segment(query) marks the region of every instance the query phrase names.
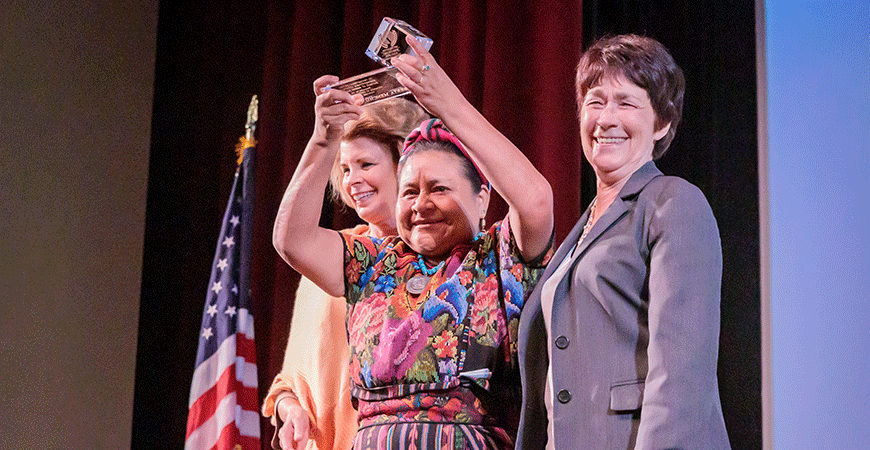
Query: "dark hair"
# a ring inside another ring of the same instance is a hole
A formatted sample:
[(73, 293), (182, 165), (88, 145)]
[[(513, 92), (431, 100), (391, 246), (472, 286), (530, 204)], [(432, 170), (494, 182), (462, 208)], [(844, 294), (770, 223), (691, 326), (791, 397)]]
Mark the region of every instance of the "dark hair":
[[(359, 119), (345, 124), (345, 133), (342, 137), (342, 141), (347, 142), (355, 139), (364, 138), (370, 139), (380, 145), (382, 149), (390, 155), (393, 163), (397, 165), (402, 150), (405, 137), (423, 121), (429, 118), (428, 114), (417, 104), (406, 99), (398, 98), (392, 98), (381, 102), (364, 106), (362, 115)], [(341, 152), (337, 152), (330, 176), (331, 196), (335, 202), (350, 206), (354, 204), (340, 186), (344, 175), (339, 162)]]
[(651, 38), (635, 35), (620, 35), (601, 38), (584, 52), (577, 66), (576, 79), (576, 91), (578, 106), (582, 104), (583, 99), (588, 91), (599, 84), (604, 77), (623, 76), (629, 81), (642, 88), (648, 93), (656, 118), (655, 128), (659, 130), (670, 122), (670, 128), (667, 134), (655, 143), (652, 155), (653, 159), (657, 159), (665, 153), (673, 139), (682, 116), (685, 82), (682, 70), (678, 67), (667, 49), (659, 42)]
[(456, 145), (449, 141), (443, 140), (434, 141), (428, 140), (420, 140), (414, 144), (403, 154), (398, 163), (397, 169), (400, 173), (402, 168), (409, 158), (425, 151), (437, 151), (454, 155), (458, 157), (461, 162), (464, 177), (468, 180), (472, 188), (472, 192), (479, 193), (482, 189), (483, 182), (477, 170), (472, 162)]

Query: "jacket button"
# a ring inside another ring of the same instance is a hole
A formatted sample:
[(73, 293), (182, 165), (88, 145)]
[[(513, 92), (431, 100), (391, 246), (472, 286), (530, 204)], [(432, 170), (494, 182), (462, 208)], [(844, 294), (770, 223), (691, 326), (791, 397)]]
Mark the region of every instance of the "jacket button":
[(571, 398), (572, 398), (570, 392), (567, 390), (563, 390), (558, 391), (557, 397), (558, 401), (564, 404), (570, 402)]
[(558, 336), (556, 340), (555, 341), (556, 346), (560, 349), (564, 349), (568, 347), (569, 343), (569, 339), (565, 336)]

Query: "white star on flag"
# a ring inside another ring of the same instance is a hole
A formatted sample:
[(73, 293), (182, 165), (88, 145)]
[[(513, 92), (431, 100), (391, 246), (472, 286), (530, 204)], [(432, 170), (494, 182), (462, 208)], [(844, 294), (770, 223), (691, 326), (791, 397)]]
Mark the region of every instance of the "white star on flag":
[(229, 236), (225, 238), (222, 244), (223, 245), (227, 247), (232, 247), (234, 244), (234, 240), (232, 236)]
[(214, 282), (212, 288), (210, 289), (216, 293), (214, 294), (219, 294), (219, 292), (223, 289), (221, 280), (216, 282)]
[(232, 291), (234, 294), (238, 294), (238, 289), (236, 285), (234, 285), (233, 284)]
[(230, 221), (234, 226), (237, 226), (240, 222), (239, 217), (234, 215), (233, 215)]
[(231, 306), (226, 308), (225, 314), (226, 314), (232, 317), (233, 316), (236, 314), (236, 308), (235, 306)]
[(217, 267), (221, 270), (224, 270), (228, 265), (227, 258), (223, 258), (225, 259), (220, 259), (218, 265), (217, 263)]
[(213, 335), (212, 328), (210, 327), (208, 328), (204, 328), (201, 335), (207, 340)]
[(208, 314), (212, 317), (214, 317), (215, 314), (217, 314), (217, 308), (216, 304), (210, 304), (206, 312), (206, 314)]

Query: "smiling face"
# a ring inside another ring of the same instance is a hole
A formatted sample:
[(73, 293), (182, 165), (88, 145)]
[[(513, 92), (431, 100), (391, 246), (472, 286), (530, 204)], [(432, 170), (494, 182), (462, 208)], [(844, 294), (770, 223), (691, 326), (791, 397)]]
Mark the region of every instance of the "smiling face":
[(652, 107), (647, 91), (622, 77), (613, 77), (607, 76), (602, 78), (599, 84), (589, 89), (580, 104), (580, 116), (581, 138), (584, 155), (593, 167), (599, 179), (605, 182), (617, 181), (629, 176), (645, 163), (652, 160), (652, 155), (655, 142), (666, 135), (670, 125), (666, 124), (658, 130), (655, 129), (656, 115)]
[(350, 206), (354, 208), (359, 216), (373, 227), (376, 235), (395, 235), (395, 209), (397, 194), (397, 186), (396, 167), (390, 155), (379, 143), (367, 138), (358, 138), (348, 141), (343, 141), (340, 148), (339, 165), (342, 173), (341, 186), (345, 198), (351, 201)]
[(488, 188), (484, 187), (477, 193), (464, 174), (461, 157), (454, 154), (436, 150), (424, 150), (411, 155), (403, 163), (399, 177), (399, 198), (397, 208), (397, 222), (399, 236), (414, 250), (431, 262), (443, 261), (457, 245), (470, 243), (479, 230), (479, 221), (484, 215), (489, 197)]

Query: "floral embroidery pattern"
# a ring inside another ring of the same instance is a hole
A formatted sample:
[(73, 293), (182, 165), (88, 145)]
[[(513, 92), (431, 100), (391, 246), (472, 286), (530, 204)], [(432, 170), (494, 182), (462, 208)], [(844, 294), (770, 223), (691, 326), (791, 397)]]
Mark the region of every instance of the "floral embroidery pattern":
[[(345, 296), (348, 302), (348, 333), (351, 350), (351, 371), (354, 395), (358, 398), (361, 426), (405, 421), (416, 425), (435, 421), (489, 426), (512, 421), (503, 417), (506, 408), (488, 411), (489, 401), (481, 401), (480, 394), (500, 399), (504, 392), (518, 389), (518, 377), (501, 376), (491, 384), (488, 373), (516, 372), (516, 332), (524, 297), (529, 294), (542, 273), (552, 249), (530, 264), (523, 261), (505, 220), (479, 234), (455, 261), (444, 265), (432, 276), (422, 293), (414, 295), (405, 287), (408, 280), (421, 274), (413, 263), (419, 256), (397, 237), (378, 240), (343, 233), (345, 252)], [(444, 432), (464, 443), (467, 430)], [(510, 439), (499, 427), (488, 432)], [(464, 373), (473, 373), (484, 378), (468, 378)], [(381, 434), (364, 434), (370, 439)], [(479, 386), (472, 391), (468, 385)]]
[(354, 306), (353, 310), (349, 317), (348, 327), (349, 333), (349, 342), (352, 347), (363, 348), (372, 336), (379, 332), (384, 319), (384, 313), (387, 309), (387, 305), (384, 303), (385, 295), (382, 293), (372, 296), (373, 301), (364, 303)]
[(453, 358), (456, 353), (457, 339), (451, 332), (444, 330), (439, 336), (435, 336), (433, 340), (433, 347), (436, 349), (435, 354), (440, 358)]
[(418, 353), (426, 346), (432, 327), (429, 323), (424, 321), (418, 311), (401, 320), (387, 319), (384, 333), (380, 335), (379, 344), (373, 349), (373, 367), (372, 372), (373, 376), (380, 380), (389, 380), (395, 378), (403, 378), (419, 358)]
[(351, 283), (355, 283), (359, 281), (360, 275), (360, 270), (362, 266), (358, 260), (354, 259), (349, 261), (345, 269), (345, 278)]
[(494, 336), (491, 336), (493, 331), (493, 326), (498, 324), (491, 324), (493, 316), (500, 318), (503, 324), (503, 314), (498, 310), (499, 306), (498, 301), (498, 284), (495, 276), (489, 276), (486, 281), (477, 287), (475, 302), (472, 312), (471, 323), (471, 333), (473, 338), (477, 339), (479, 343), (492, 346), (496, 341)]
[(447, 282), (438, 287), (435, 291), (435, 295), (429, 297), (424, 307), (423, 316), (426, 320), (432, 320), (446, 312), (456, 323), (460, 323), (464, 319), (466, 315), (468, 304), (466, 297), (468, 293), (466, 289), (461, 284), (453, 282)]

